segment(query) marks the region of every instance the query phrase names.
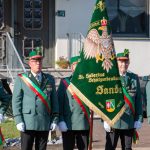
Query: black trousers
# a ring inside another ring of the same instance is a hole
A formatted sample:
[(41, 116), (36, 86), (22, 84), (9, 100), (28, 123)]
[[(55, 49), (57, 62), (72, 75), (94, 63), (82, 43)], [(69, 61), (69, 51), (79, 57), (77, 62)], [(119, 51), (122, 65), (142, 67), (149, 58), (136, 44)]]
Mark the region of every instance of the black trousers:
[(38, 131), (26, 130), (25, 132), (21, 132), (21, 150), (32, 150), (33, 144), (35, 141), (35, 150), (46, 150), (48, 138), (49, 131)]
[(63, 144), (63, 150), (73, 150), (75, 147), (75, 142), (76, 144), (76, 145), (78, 149), (79, 150), (88, 150), (89, 135), (89, 131), (87, 130), (83, 130), (79, 131), (75, 130), (75, 131), (70, 130), (66, 132), (62, 132)]
[(114, 129), (110, 132), (106, 132), (106, 139), (105, 150), (114, 150), (116, 149), (119, 137), (120, 137), (121, 142), (122, 150), (132, 150), (132, 139), (134, 131), (134, 129), (122, 130), (118, 129)]

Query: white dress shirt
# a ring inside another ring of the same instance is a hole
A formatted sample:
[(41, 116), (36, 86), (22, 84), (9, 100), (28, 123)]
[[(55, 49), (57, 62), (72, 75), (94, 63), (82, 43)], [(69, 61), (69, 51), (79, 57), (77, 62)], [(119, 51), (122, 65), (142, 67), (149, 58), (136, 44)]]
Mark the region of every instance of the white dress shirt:
[(35, 74), (35, 73), (31, 71), (31, 72), (36, 79), (39, 83), (42, 81), (42, 76), (41, 72), (37, 74)]

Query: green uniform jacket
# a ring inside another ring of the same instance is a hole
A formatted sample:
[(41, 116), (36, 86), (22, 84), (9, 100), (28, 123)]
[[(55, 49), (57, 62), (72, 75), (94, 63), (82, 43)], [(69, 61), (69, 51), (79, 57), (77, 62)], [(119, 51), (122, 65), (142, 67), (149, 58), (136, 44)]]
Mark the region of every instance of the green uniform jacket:
[(137, 121), (141, 121), (142, 123), (142, 104), (140, 88), (139, 80), (137, 75), (133, 73), (129, 72), (127, 72), (125, 77), (124, 78), (125, 83), (123, 84), (126, 84), (122, 86), (125, 86), (127, 91), (128, 91), (129, 95), (131, 96), (135, 106), (135, 113), (134, 117), (133, 114), (131, 110), (127, 104), (126, 105), (126, 109), (124, 113), (121, 117), (115, 124), (113, 127), (113, 128), (118, 129), (130, 129), (134, 128), (134, 122)]
[(1, 101), (0, 108), (0, 114), (3, 114), (3, 116), (6, 111), (8, 107), (11, 100), (11, 95), (10, 95), (4, 90), (1, 80), (0, 83), (0, 103)]
[(149, 125), (150, 123), (150, 79), (148, 79), (146, 86), (146, 90), (145, 94), (146, 94), (147, 108), (147, 115)]
[[(78, 103), (74, 100), (72, 96), (68, 90), (66, 90), (66, 86), (64, 84), (62, 80), (61, 80), (60, 84), (58, 88), (57, 95), (58, 93), (59, 109), (60, 117), (59, 121), (64, 121), (66, 124), (69, 130), (89, 130), (89, 124), (86, 117), (85, 116), (85, 115)], [(72, 78), (70, 77), (66, 78), (69, 80)]]
[(33, 82), (40, 87), (40, 88), (48, 97), (51, 107), (51, 113), (48, 113), (47, 109), (46, 107), (36, 95), (25, 83), (19, 76), (16, 79), (14, 88), (13, 93), (12, 103), (13, 113), (16, 124), (23, 122), (25, 123), (25, 126), (26, 130), (46, 131), (48, 131), (50, 127), (50, 123), (53, 122), (57, 123), (58, 119), (58, 111), (59, 113), (58, 100), (56, 94), (55, 83), (54, 78), (50, 75), (43, 73), (42, 74), (42, 82), (40, 86), (30, 71), (27, 75), (32, 81)]

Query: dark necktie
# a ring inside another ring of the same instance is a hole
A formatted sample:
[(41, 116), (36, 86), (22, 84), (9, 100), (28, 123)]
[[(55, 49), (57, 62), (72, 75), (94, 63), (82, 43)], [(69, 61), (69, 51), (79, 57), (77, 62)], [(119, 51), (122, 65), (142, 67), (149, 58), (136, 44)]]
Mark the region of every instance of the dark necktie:
[(40, 75), (36, 75), (36, 79), (40, 85), (41, 82), (41, 78)]

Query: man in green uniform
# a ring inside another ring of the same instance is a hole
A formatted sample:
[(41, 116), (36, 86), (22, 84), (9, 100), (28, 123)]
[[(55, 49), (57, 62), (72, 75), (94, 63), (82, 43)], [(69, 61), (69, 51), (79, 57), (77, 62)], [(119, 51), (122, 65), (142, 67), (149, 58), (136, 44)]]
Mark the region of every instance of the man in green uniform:
[(142, 104), (141, 97), (139, 80), (137, 75), (129, 71), (127, 71), (130, 61), (129, 60), (129, 50), (127, 49), (125, 49), (123, 53), (118, 53), (117, 55), (117, 59), (119, 71), (121, 79), (122, 85), (125, 89), (129, 99), (124, 98), (126, 105), (126, 109), (124, 113), (120, 118), (114, 125), (112, 128), (104, 121), (104, 127), (106, 131), (106, 141), (105, 150), (115, 150), (117, 146), (118, 138), (120, 137), (121, 140), (122, 150), (132, 150), (132, 138), (135, 130), (137, 130), (141, 128), (142, 122)]
[(55, 130), (57, 126), (59, 108), (58, 107), (58, 100), (56, 95), (55, 82), (53, 76), (46, 74), (42, 72), (42, 61), (43, 57), (38, 49), (31, 51), (29, 55), (29, 59), (28, 63), (31, 69), (29, 72), (21, 74), (18, 75), (16, 79), (13, 94), (12, 103), (13, 113), (16, 124), (18, 130), (21, 131), (21, 149), (24, 150), (32, 150), (33, 144), (35, 141), (35, 150), (46, 150), (47, 142), (48, 138), (49, 130)]
[[(62, 132), (63, 144), (63, 149), (66, 150), (73, 150), (75, 145), (75, 141), (76, 141), (77, 147), (79, 150), (86, 150), (88, 149), (89, 131), (89, 110), (76, 95), (76, 94), (72, 92), (69, 86), (72, 76), (62, 79), (61, 81), (57, 91), (58, 95), (60, 117), (60, 121), (58, 125), (61, 132)], [(75, 56), (77, 57), (72, 57), (70, 61), (72, 71), (73, 73), (75, 69), (77, 64), (80, 59), (79, 56)]]

